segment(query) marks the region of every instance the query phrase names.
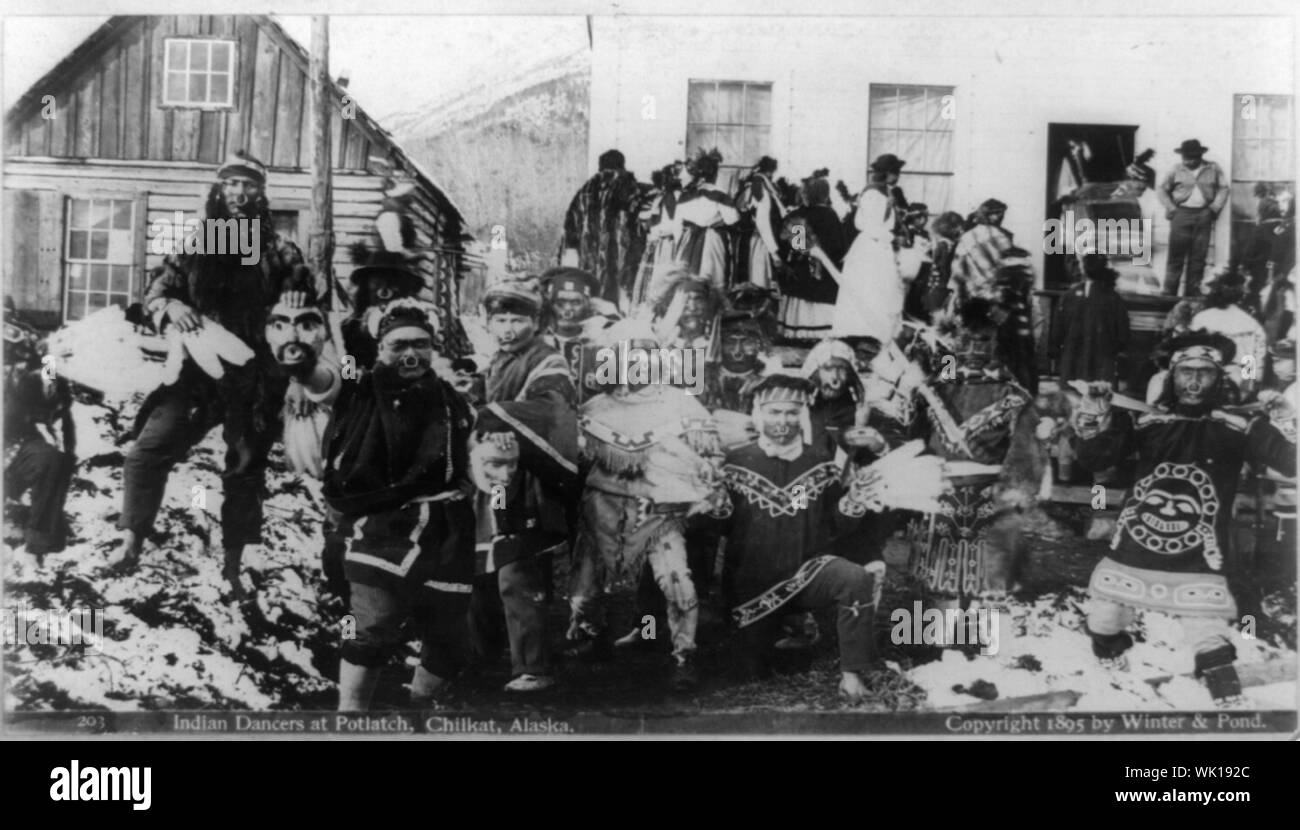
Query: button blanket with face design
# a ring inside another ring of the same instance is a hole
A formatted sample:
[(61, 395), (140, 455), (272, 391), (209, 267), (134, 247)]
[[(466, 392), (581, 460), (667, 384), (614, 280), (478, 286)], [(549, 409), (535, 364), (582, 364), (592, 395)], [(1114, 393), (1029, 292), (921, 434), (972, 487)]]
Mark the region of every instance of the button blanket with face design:
[(1196, 465), (1167, 463), (1158, 464), (1153, 472), (1135, 484), (1132, 496), (1122, 512), (1118, 522), (1116, 542), (1123, 533), (1151, 553), (1174, 556), (1200, 549), (1208, 564), (1215, 570), (1220, 570), (1222, 560), (1214, 530), (1214, 520), (1220, 509), (1220, 501), (1211, 477)]

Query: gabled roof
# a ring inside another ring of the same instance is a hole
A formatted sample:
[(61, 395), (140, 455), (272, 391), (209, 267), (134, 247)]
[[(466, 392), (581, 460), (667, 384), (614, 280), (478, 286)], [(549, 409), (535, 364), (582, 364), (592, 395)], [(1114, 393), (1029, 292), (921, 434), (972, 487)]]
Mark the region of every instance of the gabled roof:
[[(18, 129), (41, 104), (41, 91), (49, 89), (83, 63), (92, 60), (143, 18), (139, 16), (119, 15), (111, 18), (92, 33), (22, 95), (5, 115), (6, 131)], [(366, 114), (357, 102), (352, 122), (382, 148), (394, 167), (412, 177), (422, 189), (432, 194), (446, 215), (451, 226), (458, 228), (461, 240), (474, 239), (466, 231), (463, 217), (443, 189), (436, 184), (421, 167), (402, 150), (391, 134)], [(310, 57), (308, 51), (300, 44), (270, 15), (251, 15), (252, 19), (279, 44), (284, 53), (289, 55), (310, 79)], [(342, 99), (347, 94), (355, 104), (355, 97), (330, 79), (328, 92), (336, 108), (342, 108)]]

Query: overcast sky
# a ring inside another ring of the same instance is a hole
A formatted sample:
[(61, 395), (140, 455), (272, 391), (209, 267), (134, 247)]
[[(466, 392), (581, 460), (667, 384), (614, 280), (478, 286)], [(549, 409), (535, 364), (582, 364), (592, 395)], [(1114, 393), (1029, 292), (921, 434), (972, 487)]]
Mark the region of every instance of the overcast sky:
[[(356, 100), (370, 115), (381, 121), (389, 114), (448, 96), (473, 79), (510, 67), (519, 69), (585, 48), (588, 40), (584, 16), (512, 17), (424, 16), (402, 15), (374, 16), (331, 16), (331, 73), (336, 77), (347, 71)], [(102, 17), (5, 17), (4, 22), (3, 88), (6, 109), (108, 18)], [(301, 16), (276, 17), (302, 46), (310, 48), (310, 18)]]

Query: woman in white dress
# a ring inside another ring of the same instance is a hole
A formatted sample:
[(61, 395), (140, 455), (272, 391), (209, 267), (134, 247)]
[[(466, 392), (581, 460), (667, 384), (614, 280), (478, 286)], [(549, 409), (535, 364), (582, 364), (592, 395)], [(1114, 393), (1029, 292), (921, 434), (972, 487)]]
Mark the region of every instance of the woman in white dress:
[(890, 153), (876, 159), (869, 168), (871, 183), (860, 196), (853, 221), (858, 233), (845, 259), (836, 302), (831, 337), (872, 337), (884, 343), (894, 339), (900, 327), (906, 287), (899, 273), (892, 242), (896, 219), (890, 188), (897, 183), (904, 162)]

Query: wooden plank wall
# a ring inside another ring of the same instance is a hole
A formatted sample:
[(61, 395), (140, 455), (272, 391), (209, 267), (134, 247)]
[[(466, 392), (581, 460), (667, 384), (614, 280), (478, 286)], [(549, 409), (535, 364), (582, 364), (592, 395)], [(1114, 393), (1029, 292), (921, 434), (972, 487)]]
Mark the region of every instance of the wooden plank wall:
[[(229, 153), (243, 148), (273, 168), (302, 170), (311, 164), (310, 109), (307, 73), (277, 34), (263, 28), (253, 16), (174, 15), (143, 17), (104, 44), (98, 53), (89, 55), (46, 93), (55, 96), (55, 118), (47, 119), (35, 111), (8, 137), (7, 156), (175, 161), (216, 164)], [(207, 110), (161, 106), (166, 38), (186, 36), (227, 37), (237, 40), (237, 74), (234, 103), (232, 108)], [(386, 152), (356, 122), (346, 122), (337, 111), (332, 123), (338, 169), (364, 171), (369, 156)]]
[[(213, 181), (211, 168), (188, 168), (129, 165), (36, 162), (17, 159), (5, 163), (3, 186), (7, 198), (29, 198), (9, 194), (47, 191), (64, 195), (130, 197), (135, 194), (147, 194), (146, 230), (156, 222), (171, 222), (177, 210), (197, 215)], [(335, 272), (344, 283), (353, 269), (347, 248), (359, 239), (376, 245), (374, 222), (382, 201), (382, 177), (370, 174), (337, 173), (334, 178), (334, 221), (336, 237)], [(267, 192), (273, 210), (300, 210), (302, 234), (307, 232), (306, 216), (310, 200), (310, 174), (306, 172), (271, 172)], [(418, 245), (435, 245), (435, 225), (430, 219), (428, 207), (422, 204), (414, 213)], [(14, 241), (15, 258), (29, 256), (18, 251), (35, 239), (34, 235), (19, 233), (6, 236)], [(12, 269), (10, 257), (6, 264), (6, 280), (24, 280), (21, 271)], [(146, 269), (158, 266), (162, 257), (149, 253), (144, 262)], [(419, 202), (433, 204), (430, 197), (422, 196)], [(22, 287), (9, 282), (12, 291)]]

